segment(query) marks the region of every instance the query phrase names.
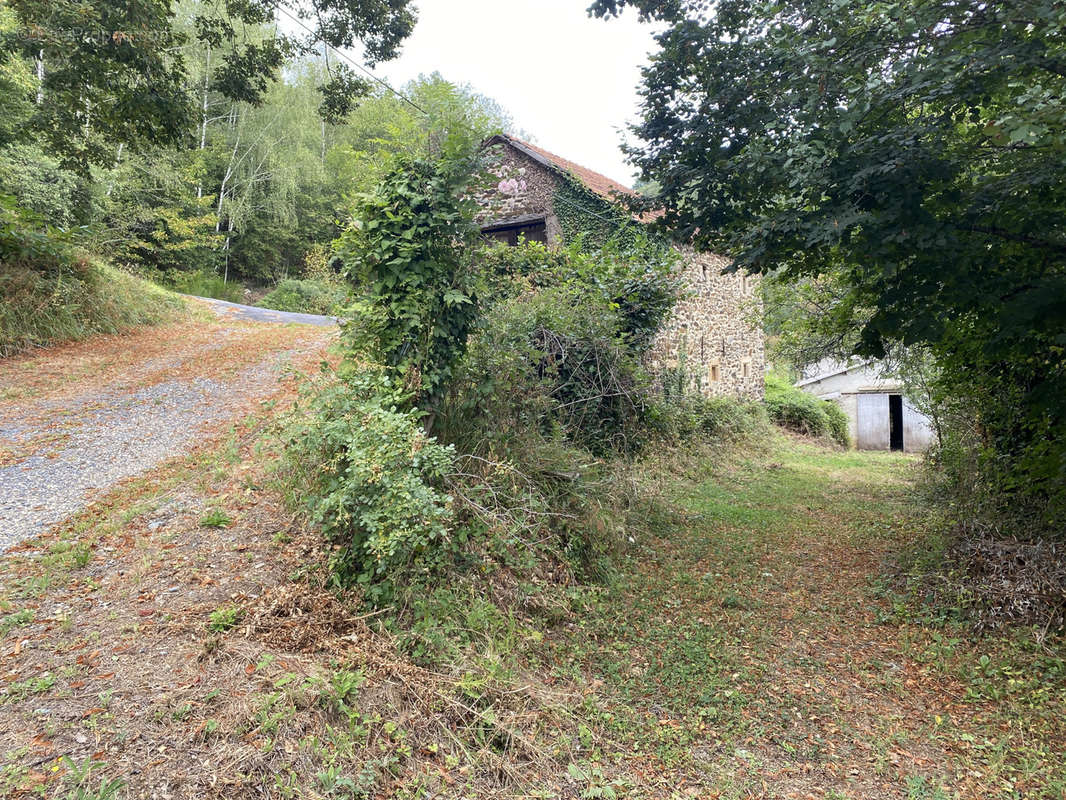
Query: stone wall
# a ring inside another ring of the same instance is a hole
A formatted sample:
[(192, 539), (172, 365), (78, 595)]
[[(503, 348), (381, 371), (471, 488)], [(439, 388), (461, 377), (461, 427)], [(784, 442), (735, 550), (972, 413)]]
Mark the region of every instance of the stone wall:
[(495, 144), (484, 154), (488, 164), (487, 171), (493, 177), (475, 193), (475, 198), (481, 210), (474, 219), (481, 226), (531, 215), (544, 216), (546, 225), (546, 235), (549, 243), (559, 242), (562, 237), (559, 221), (554, 212), (554, 195), (558, 178), (547, 168), (515, 149), (501, 144)]
[(648, 355), (649, 366), (664, 383), (710, 396), (723, 395), (762, 399), (765, 392), (765, 360), (764, 339), (758, 320), (762, 312), (758, 277), (721, 273), (730, 262), (726, 258), (711, 254), (697, 253), (690, 248), (681, 248), (687, 296), (683, 298), (656, 338)]
[[(664, 381), (684, 382), (686, 390), (708, 395), (725, 395), (763, 399), (765, 359), (763, 335), (758, 320), (761, 313), (757, 276), (721, 275), (721, 270), (730, 263), (726, 258), (682, 248), (686, 294), (656, 339), (648, 356), (648, 365)], [(481, 210), (476, 219), (481, 226), (531, 215), (544, 216), (548, 243), (561, 243), (563, 235), (553, 204), (560, 175), (516, 149), (500, 143), (487, 150), (488, 170), (492, 177), (475, 195)]]

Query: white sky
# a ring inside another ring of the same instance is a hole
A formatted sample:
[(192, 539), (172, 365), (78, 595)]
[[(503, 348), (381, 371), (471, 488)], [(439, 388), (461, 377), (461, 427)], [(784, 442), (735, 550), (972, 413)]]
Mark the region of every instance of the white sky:
[(513, 115), (516, 125), (542, 147), (630, 186), (635, 178), (618, 147), (625, 125), (637, 118), (639, 69), (653, 48), (652, 26), (639, 24), (634, 13), (608, 20), (588, 18), (585, 9), (592, 0), (418, 0), (418, 23), (398, 59), (378, 65), (373, 72), (397, 87), (423, 73), (440, 72), (445, 79), (458, 84), (465, 83), (494, 99)]

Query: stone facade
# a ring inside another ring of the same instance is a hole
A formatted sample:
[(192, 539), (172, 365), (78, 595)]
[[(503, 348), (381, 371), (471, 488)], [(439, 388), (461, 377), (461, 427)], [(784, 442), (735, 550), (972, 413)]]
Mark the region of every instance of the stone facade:
[[(764, 339), (758, 320), (762, 313), (757, 276), (721, 273), (729, 261), (718, 255), (698, 253), (690, 248), (680, 248), (685, 294), (655, 340), (648, 354), (648, 365), (667, 388), (681, 388), (708, 396), (728, 395), (753, 399), (763, 399), (765, 362)], [(610, 180), (525, 143), (501, 135), (487, 142), (486, 150), (491, 180), (475, 194), (480, 210), (476, 220), (486, 230), (509, 225), (537, 225), (542, 219), (547, 243), (562, 243), (563, 231), (555, 209), (559, 184), (567, 174), (576, 177), (610, 204), (606, 191), (629, 191)]]
[(556, 183), (560, 178), (547, 167), (517, 149), (501, 143), (489, 146), (486, 156), (491, 181), (475, 194), (480, 211), (475, 218), (479, 225), (499, 224), (531, 217), (544, 217), (548, 244), (562, 241), (562, 230), (554, 206)]
[(707, 396), (727, 395), (762, 400), (765, 390), (765, 361), (764, 338), (758, 321), (762, 311), (758, 276), (721, 273), (730, 261), (722, 256), (696, 252), (688, 247), (680, 249), (687, 295), (678, 304), (671, 319), (663, 326), (648, 354), (649, 366), (664, 381)]

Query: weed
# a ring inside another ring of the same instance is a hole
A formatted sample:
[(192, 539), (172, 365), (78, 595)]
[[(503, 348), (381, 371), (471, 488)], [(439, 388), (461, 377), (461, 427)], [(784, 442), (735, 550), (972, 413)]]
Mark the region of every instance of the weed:
[[(6, 693), (8, 701), (15, 701), (20, 700), (29, 695), (40, 694), (48, 691), (54, 686), (56, 679), (54, 673), (46, 672), (39, 676), (12, 683), (7, 688)], [(0, 693), (0, 700), (4, 695)]]
[(27, 625), (35, 618), (35, 613), (32, 609), (26, 608), (5, 616), (0, 622), (0, 637), (5, 636), (16, 627), (21, 627)]
[(162, 323), (175, 317), (185, 304), (179, 297), (123, 271), (97, 262), (68, 263), (49, 274), (6, 262), (0, 273), (0, 358), (29, 349), (70, 340), (83, 339), (95, 333), (117, 333), (139, 325)]
[(214, 632), (219, 633), (229, 630), (237, 625), (243, 614), (242, 610), (238, 607), (233, 605), (224, 605), (212, 611), (209, 616), (208, 629)]
[(907, 796), (907, 800), (951, 800), (945, 792), (940, 786), (932, 783), (924, 776), (911, 776), (906, 779)]
[(220, 509), (213, 509), (205, 514), (199, 519), (199, 524), (204, 527), (220, 529), (228, 527), (232, 522), (231, 517), (224, 511)]
[(125, 782), (118, 778), (102, 779), (97, 788), (93, 789), (89, 788), (89, 780), (93, 772), (104, 767), (104, 763), (87, 758), (79, 764), (66, 756), (62, 756), (62, 761), (68, 771), (63, 782), (72, 787), (64, 796), (63, 800), (111, 800), (116, 797), (119, 791), (126, 786)]

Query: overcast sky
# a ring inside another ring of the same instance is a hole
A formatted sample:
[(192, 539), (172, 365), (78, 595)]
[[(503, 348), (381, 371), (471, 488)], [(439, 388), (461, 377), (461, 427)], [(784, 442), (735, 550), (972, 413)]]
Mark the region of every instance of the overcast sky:
[(620, 130), (637, 116), (639, 72), (654, 44), (650, 26), (640, 24), (633, 13), (614, 20), (590, 19), (584, 10), (592, 0), (417, 0), (420, 18), (412, 36), (404, 43), (401, 58), (377, 66), (374, 72), (397, 87), (422, 73), (439, 72), (452, 83), (470, 83), (474, 89), (495, 99), (513, 115), (517, 126), (544, 148), (630, 186), (635, 176), (619, 151)]

